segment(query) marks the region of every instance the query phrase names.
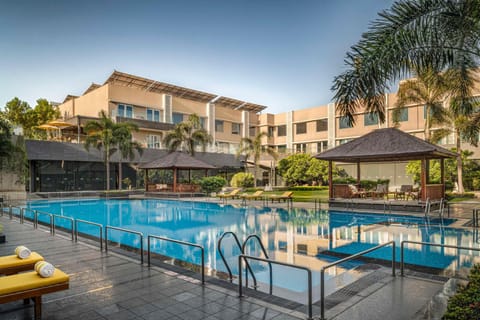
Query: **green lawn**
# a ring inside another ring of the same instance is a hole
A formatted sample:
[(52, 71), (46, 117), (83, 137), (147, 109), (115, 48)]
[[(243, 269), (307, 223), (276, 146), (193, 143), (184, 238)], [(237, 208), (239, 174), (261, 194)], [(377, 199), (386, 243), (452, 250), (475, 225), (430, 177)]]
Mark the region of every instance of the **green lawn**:
[[(293, 192), (293, 199), (294, 201), (303, 202), (313, 202), (314, 200), (315, 199), (323, 201), (327, 201), (328, 199), (328, 190), (323, 190), (305, 191), (289, 190)], [(275, 191), (273, 192), (266, 192), (263, 194), (268, 195), (274, 194), (276, 195), (280, 195), (284, 193), (286, 191)]]

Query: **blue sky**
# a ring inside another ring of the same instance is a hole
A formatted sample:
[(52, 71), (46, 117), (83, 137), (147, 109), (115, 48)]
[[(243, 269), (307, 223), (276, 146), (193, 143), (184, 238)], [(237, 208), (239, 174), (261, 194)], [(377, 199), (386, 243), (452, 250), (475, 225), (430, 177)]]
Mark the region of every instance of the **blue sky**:
[(327, 104), (332, 98), (331, 86), (334, 76), (345, 70), (343, 60), (349, 47), (357, 42), (377, 13), (392, 6), (393, 0), (257, 0), (127, 1), (117, 0), (103, 1), (27, 1), (0, 1), (0, 108), (15, 95), (34, 106), (37, 97), (61, 102), (67, 94), (80, 95), (92, 82), (103, 83), (113, 70), (125, 72), (161, 81), (268, 106), (267, 112), (275, 113)]

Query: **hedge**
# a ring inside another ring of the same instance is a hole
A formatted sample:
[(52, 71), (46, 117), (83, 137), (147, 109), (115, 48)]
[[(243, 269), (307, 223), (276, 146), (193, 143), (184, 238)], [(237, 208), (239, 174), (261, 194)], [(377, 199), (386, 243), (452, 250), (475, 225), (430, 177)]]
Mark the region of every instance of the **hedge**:
[(442, 319), (449, 320), (461, 320), (480, 319), (480, 263), (473, 266), (470, 272), (469, 279), (469, 283), (465, 286), (461, 286), (455, 295), (450, 298), (447, 306), (447, 310)]

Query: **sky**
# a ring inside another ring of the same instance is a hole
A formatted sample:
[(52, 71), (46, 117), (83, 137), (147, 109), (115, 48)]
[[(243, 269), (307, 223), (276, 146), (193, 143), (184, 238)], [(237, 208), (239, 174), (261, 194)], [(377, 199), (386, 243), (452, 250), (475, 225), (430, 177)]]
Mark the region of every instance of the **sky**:
[(378, 17), (378, 12), (389, 8), (394, 0), (224, 0), (126, 1), (122, 0), (72, 1), (68, 0), (32, 1), (16, 0), (12, 1), (0, 1), (0, 109), (15, 96), (26, 101), (33, 107), (38, 97), (61, 103), (67, 94), (81, 95), (92, 82), (102, 84), (114, 70), (253, 103), (267, 106), (267, 113), (277, 113), (327, 104), (332, 101), (333, 93), (331, 88), (334, 77), (345, 71), (344, 58), (349, 48), (357, 42), (373, 20)]

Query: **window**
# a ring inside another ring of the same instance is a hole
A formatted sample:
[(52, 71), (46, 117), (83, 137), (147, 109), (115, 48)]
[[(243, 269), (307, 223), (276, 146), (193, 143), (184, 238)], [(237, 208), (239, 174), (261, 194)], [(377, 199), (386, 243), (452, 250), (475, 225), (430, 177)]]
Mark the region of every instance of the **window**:
[(398, 114), (398, 120), (399, 122), (403, 122), (408, 121), (408, 108), (399, 108), (398, 111), (397, 116)]
[(317, 132), (328, 131), (328, 119), (321, 119), (316, 121), (316, 130)]
[(249, 130), (249, 136), (254, 137), (256, 134), (256, 127), (250, 127)]
[(277, 127), (277, 136), (286, 136), (286, 125), (281, 125)]
[(370, 113), (365, 113), (364, 116), (364, 125), (367, 126), (374, 125), (378, 124), (378, 115), (376, 112), (372, 112)]
[(132, 118), (133, 118), (133, 108), (131, 105), (127, 105), (119, 104), (117, 108), (117, 116), (121, 117)]
[(241, 134), (240, 133), (240, 124), (238, 123), (232, 123), (232, 129), (231, 133), (237, 135)]
[(268, 129), (268, 135), (269, 137), (273, 137), (274, 135), (275, 127), (271, 126), (269, 126)]
[(301, 143), (303, 144), (296, 144), (295, 147), (296, 153), (302, 153), (306, 151), (306, 147), (307, 148), (305, 143)]
[(160, 122), (160, 112), (159, 110), (147, 109), (146, 115), (147, 120), (151, 121)]
[[(424, 119), (426, 119), (427, 111), (427, 107), (428, 106), (424, 105)], [(436, 107), (441, 107), (442, 105), (442, 103), (441, 102), (437, 102), (436, 104), (435, 102)], [(430, 109), (430, 116), (434, 115), (433, 114), (433, 110)]]
[(339, 120), (339, 128), (341, 129), (350, 128), (354, 127), (349, 123), (348, 118), (349, 117), (340, 117)]
[(148, 148), (152, 148), (159, 149), (160, 147), (160, 136), (156, 135), (148, 135), (147, 138), (147, 146)]
[(296, 126), (296, 134), (305, 134), (307, 131), (307, 127), (306, 122), (302, 122), (304, 123), (297, 123)]
[(220, 120), (215, 120), (215, 131), (218, 132), (223, 132), (224, 128), (223, 130), (224, 125), (224, 121)]
[(322, 141), (317, 143), (317, 152), (322, 152), (328, 149), (328, 141)]
[(176, 112), (172, 113), (172, 120), (174, 124), (178, 124), (182, 122), (183, 122), (183, 114), (181, 113), (174, 113)]
[(200, 127), (203, 129), (207, 130), (206, 126), (207, 120), (205, 117), (199, 117), (200, 123)]
[(278, 153), (286, 153), (286, 145), (278, 145), (277, 148)]

